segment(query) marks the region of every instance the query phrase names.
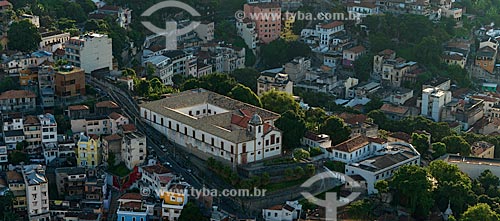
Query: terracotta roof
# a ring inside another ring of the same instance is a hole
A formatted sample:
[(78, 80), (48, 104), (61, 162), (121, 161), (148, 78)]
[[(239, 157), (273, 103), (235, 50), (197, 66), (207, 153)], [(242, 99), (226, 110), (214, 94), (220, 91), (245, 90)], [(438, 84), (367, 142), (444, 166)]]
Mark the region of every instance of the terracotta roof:
[(343, 119), (345, 123), (352, 125), (360, 124), (365, 122), (367, 118), (367, 116), (363, 114), (356, 114), (345, 112), (342, 113), (338, 116)]
[(408, 134), (404, 132), (395, 132), (390, 134), (389, 135), (389, 136), (394, 138), (402, 140), (406, 142), (409, 142), (411, 138), (411, 135)]
[(390, 55), (396, 53), (392, 50), (390, 49), (386, 49), (378, 53), (378, 55)]
[(282, 210), (283, 209), (283, 205), (276, 205), (269, 207), (268, 210)]
[(117, 134), (113, 134), (108, 136), (103, 137), (104, 140), (109, 141), (120, 140), (123, 138), (119, 135)]
[(120, 114), (115, 112), (111, 112), (113, 113), (109, 114), (109, 117), (112, 119), (116, 120), (120, 118), (121, 117), (122, 117), (124, 116)]
[(12, 99), (21, 98), (35, 98), (36, 96), (33, 92), (25, 90), (9, 90), (11, 91), (2, 92), (4, 93), (0, 94), (0, 100)]
[(481, 154), (487, 150), (493, 147), (494, 147), (494, 145), (485, 141), (478, 141), (473, 144), (471, 148), (471, 155), (476, 156), (480, 155)]
[(111, 101), (101, 101), (103, 102), (99, 102), (94, 105), (98, 108), (120, 108), (115, 102)]
[(23, 122), (26, 125), (40, 124), (40, 122), (38, 118), (38, 117), (30, 115), (28, 116), (26, 116)]
[(480, 95), (476, 95), (471, 97), (473, 98), (486, 101), (487, 102), (496, 102), (500, 100), (497, 98), (492, 97), (488, 96)]
[(325, 24), (323, 24), (322, 23), (321, 28), (327, 29), (330, 29), (343, 25), (344, 23), (340, 21), (333, 21), (333, 22)]
[(409, 108), (404, 106), (398, 106), (390, 104), (385, 104), (379, 109), (383, 112), (390, 113), (400, 114), (404, 114), (408, 112), (409, 110)]
[(375, 143), (379, 143), (381, 144), (386, 143), (386, 140), (379, 138), (372, 138), (361, 135), (359, 135), (332, 147), (332, 149), (333, 149), (345, 152), (353, 152), (373, 142)]
[(464, 57), (458, 54), (446, 54), (442, 56), (443, 59), (448, 60), (454, 60), (459, 61), (463, 59), (464, 59)]
[(131, 132), (136, 131), (136, 128), (134, 124), (123, 124), (125, 125), (121, 125), (121, 128), (123, 132)]
[(65, 54), (65, 50), (59, 48), (55, 50), (53, 54), (56, 56), (64, 56)]
[(8, 182), (13, 181), (23, 181), (23, 177), (22, 176), (19, 172), (15, 171), (7, 171), (6, 174), (6, 178)]
[(142, 196), (138, 193), (127, 193), (123, 195), (119, 198), (122, 199), (138, 200), (140, 200), (142, 199)]
[(12, 6), (12, 5), (9, 1), (3, 0), (5, 1), (0, 1), (0, 7), (8, 6)]
[(143, 166), (142, 169), (147, 172), (153, 174), (153, 173), (160, 174), (164, 174), (171, 173), (173, 172), (169, 169), (161, 165), (157, 164), (149, 166)]
[(85, 105), (71, 105), (73, 106), (69, 106), (68, 109), (68, 110), (72, 111), (83, 110), (89, 110), (89, 107)]
[(317, 141), (326, 140), (324, 139), (329, 139), (329, 136), (324, 134), (316, 134), (310, 131), (307, 131), (304, 136), (306, 138), (310, 140)]
[(361, 45), (360, 45), (344, 50), (347, 51), (358, 54), (359, 53), (366, 51), (366, 48)]

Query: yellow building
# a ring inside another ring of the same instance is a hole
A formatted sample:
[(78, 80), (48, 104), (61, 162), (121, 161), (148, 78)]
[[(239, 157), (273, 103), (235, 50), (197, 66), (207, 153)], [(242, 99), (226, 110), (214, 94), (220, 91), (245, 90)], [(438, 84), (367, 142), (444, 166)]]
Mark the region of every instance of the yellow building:
[(167, 221), (174, 221), (178, 220), (184, 206), (187, 204), (188, 200), (187, 195), (188, 197), (187, 186), (180, 184), (174, 184), (170, 186), (169, 191), (163, 193), (160, 197), (162, 200), (162, 220)]
[(77, 152), (77, 162), (78, 166), (83, 167), (90, 168), (94, 168), (100, 164), (101, 162), (100, 140), (97, 135), (91, 135), (87, 136), (81, 132), (80, 138), (77, 144), (78, 147)]
[(281, 31), (280, 37), (286, 41), (297, 41), (299, 37), (299, 36), (294, 34), (293, 31), (293, 25), (295, 21), (295, 20), (294, 16), (285, 16), (285, 18), (286, 18), (282, 24), (283, 24), (282, 33)]

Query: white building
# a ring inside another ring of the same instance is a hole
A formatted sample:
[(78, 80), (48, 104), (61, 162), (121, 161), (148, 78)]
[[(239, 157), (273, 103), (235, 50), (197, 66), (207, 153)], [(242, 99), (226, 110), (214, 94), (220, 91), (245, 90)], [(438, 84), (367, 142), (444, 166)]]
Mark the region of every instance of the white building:
[(304, 38), (314, 37), (318, 38), (318, 44), (320, 49), (328, 48), (331, 45), (336, 33), (338, 33), (342, 31), (344, 31), (344, 23), (339, 21), (335, 21), (330, 23), (324, 24), (318, 24), (315, 29), (303, 29), (301, 32), (301, 37)]
[(374, 155), (378, 151), (383, 149), (387, 147), (387, 143), (385, 140), (378, 138), (373, 138), (359, 135), (332, 147), (327, 149), (330, 153), (330, 159), (341, 162), (346, 163), (353, 163), (358, 162)]
[(152, 165), (139, 167), (139, 172), (142, 174), (140, 182), (141, 187), (148, 187), (152, 191), (153, 195), (157, 196), (161, 196), (168, 191), (168, 187), (172, 180), (176, 179), (176, 176), (173, 171), (159, 164), (154, 164), (156, 165)]
[(4, 142), (0, 140), (0, 170), (3, 170), (3, 166), (8, 163), (8, 156), (7, 147)]
[(41, 33), (42, 40), (41, 41), (39, 45), (39, 50), (47, 51), (49, 52), (53, 52), (58, 49), (62, 49), (64, 44), (68, 41), (71, 37), (69, 32), (55, 31), (51, 31), (53, 32), (47, 32)]
[(107, 71), (112, 70), (113, 65), (112, 46), (112, 39), (106, 35), (102, 34), (91, 33), (77, 37), (73, 37), (65, 43), (65, 56), (71, 65), (84, 69), (85, 73), (91, 73), (95, 71), (101, 70), (105, 70)]
[(3, 129), (4, 133), (5, 131), (18, 130), (22, 130), (24, 127), (24, 120), (22, 114), (18, 112), (14, 112), (16, 113), (10, 113), (2, 114), (2, 119)]
[(434, 121), (439, 122), (441, 118), (441, 113), (445, 105), (451, 102), (451, 92), (449, 91), (442, 90), (438, 88), (426, 88), (422, 90), (422, 92), (421, 115), (428, 117), (434, 120)]
[(366, 17), (370, 15), (376, 15), (380, 13), (379, 7), (376, 4), (368, 2), (353, 1), (355, 2), (348, 3), (347, 6), (347, 11), (349, 15), (357, 19), (361, 19)]
[(136, 166), (143, 164), (146, 158), (146, 136), (137, 132), (130, 133), (124, 134), (122, 141), (121, 159), (125, 164), (131, 170)]
[(45, 175), (45, 169), (40, 165), (28, 165), (24, 167), (22, 172), (25, 179), (26, 190), (27, 208), (28, 215), (30, 221), (50, 221), (49, 204), (49, 192), (48, 183), (47, 179)]
[(293, 95), (293, 83), (289, 78), (287, 74), (279, 73), (265, 72), (260, 75), (257, 81), (257, 95), (260, 96), (266, 92), (273, 90), (285, 92), (289, 94)]
[(287, 202), (283, 205), (276, 205), (271, 207), (267, 209), (263, 209), (262, 211), (262, 215), (265, 221), (291, 221), (296, 220), (301, 217), (299, 217), (302, 209), (302, 205), (297, 201), (285, 201)]
[(57, 141), (57, 123), (55, 119), (54, 115), (50, 114), (51, 113), (48, 113), (38, 116), (41, 126), (42, 134), (42, 143), (56, 143)]
[(113, 134), (118, 133), (119, 129), (120, 126), (124, 125), (129, 124), (129, 119), (121, 114), (114, 112), (112, 112), (112, 113), (108, 115), (109, 121), (110, 134)]
[(199, 157), (205, 159), (212, 157), (230, 163), (234, 166), (281, 156), (282, 135), (280, 131), (274, 127), (274, 122), (279, 118), (278, 114), (248, 104), (202, 89), (194, 89), (171, 95), (164, 99), (141, 104), (140, 113), (143, 119), (150, 125), (174, 142)]
[(325, 134), (316, 134), (308, 131), (305, 135), (301, 140), (301, 144), (307, 147), (320, 147), (324, 149), (331, 147), (331, 140), (329, 136)]
[(369, 194), (375, 194), (377, 191), (374, 186), (377, 181), (391, 178), (397, 169), (404, 165), (416, 165), (420, 166), (420, 154), (415, 150), (411, 144), (395, 142), (387, 144), (384, 148), (376, 151), (368, 158), (359, 162), (347, 164), (345, 168), (345, 174), (350, 176), (357, 175), (361, 176), (366, 182), (366, 187)]
[(202, 21), (196, 28), (194, 31), (195, 31), (200, 39), (205, 43), (212, 41), (214, 39), (214, 35), (215, 27), (214, 22), (206, 21)]
[(247, 46), (251, 49), (256, 49), (258, 41), (258, 35), (255, 29), (255, 22), (254, 22), (249, 19), (245, 19), (243, 20), (239, 20), (236, 22), (237, 34), (243, 39)]
[(31, 23), (38, 28), (40, 28), (40, 20), (39, 16), (27, 14), (22, 14), (20, 17), (20, 19), (27, 20)]
[(160, 197), (162, 200), (162, 216), (163, 220), (172, 221), (177, 221), (181, 214), (182, 210), (188, 201), (188, 186), (181, 184), (173, 184), (168, 187), (169, 191), (163, 193)]

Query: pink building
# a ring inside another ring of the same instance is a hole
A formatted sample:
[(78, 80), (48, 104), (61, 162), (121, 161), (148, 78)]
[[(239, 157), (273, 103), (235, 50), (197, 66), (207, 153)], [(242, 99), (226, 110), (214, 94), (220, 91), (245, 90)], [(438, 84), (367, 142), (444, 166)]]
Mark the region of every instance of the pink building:
[(274, 2), (272, 3), (244, 4), (244, 9), (245, 17), (251, 19), (255, 24), (255, 29), (257, 33), (257, 37), (260, 43), (266, 44), (279, 38), (281, 31), (281, 8), (279, 4)]

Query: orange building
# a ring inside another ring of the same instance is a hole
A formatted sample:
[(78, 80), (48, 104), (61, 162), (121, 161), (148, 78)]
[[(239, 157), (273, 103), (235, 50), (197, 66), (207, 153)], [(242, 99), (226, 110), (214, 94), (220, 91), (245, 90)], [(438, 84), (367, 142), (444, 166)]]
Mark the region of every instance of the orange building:
[(56, 96), (60, 98), (68, 98), (85, 95), (86, 94), (85, 87), (86, 84), (85, 79), (85, 74), (83, 70), (74, 66), (66, 65), (67, 66), (62, 66), (58, 68), (55, 76), (55, 84)]
[(258, 40), (262, 43), (266, 44), (280, 38), (281, 30), (281, 8), (279, 4), (275, 2), (271, 3), (263, 3), (249, 4), (245, 4), (244, 7), (245, 18), (251, 19), (255, 24), (255, 32), (256, 30)]

